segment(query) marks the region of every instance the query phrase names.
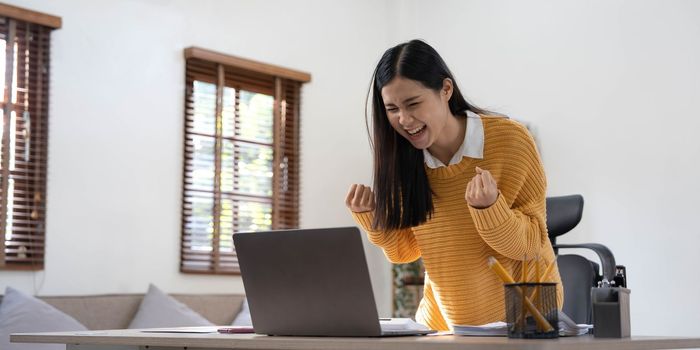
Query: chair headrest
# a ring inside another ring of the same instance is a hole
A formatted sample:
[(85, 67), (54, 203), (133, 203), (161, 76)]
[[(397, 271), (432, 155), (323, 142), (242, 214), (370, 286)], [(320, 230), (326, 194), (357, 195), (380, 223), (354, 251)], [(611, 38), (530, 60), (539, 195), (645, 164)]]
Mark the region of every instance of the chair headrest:
[(549, 237), (556, 237), (565, 234), (577, 226), (581, 219), (582, 215), (584, 201), (581, 195), (571, 195), (546, 198), (546, 220)]

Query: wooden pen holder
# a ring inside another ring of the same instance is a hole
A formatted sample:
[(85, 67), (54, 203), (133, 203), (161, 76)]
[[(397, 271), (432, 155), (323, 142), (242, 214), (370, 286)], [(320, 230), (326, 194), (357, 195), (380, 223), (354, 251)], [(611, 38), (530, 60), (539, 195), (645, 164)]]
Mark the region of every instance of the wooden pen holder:
[(623, 338), (630, 337), (631, 332), (630, 327), (630, 290), (626, 288), (616, 287), (605, 287), (601, 288), (591, 288), (592, 312), (595, 337), (610, 338)]
[(557, 338), (559, 334), (558, 329), (558, 312), (556, 294), (556, 283), (514, 283), (510, 284), (505, 284), (505, 295), (506, 321), (508, 325), (508, 336), (511, 338), (531, 338), (535, 339), (550, 338)]

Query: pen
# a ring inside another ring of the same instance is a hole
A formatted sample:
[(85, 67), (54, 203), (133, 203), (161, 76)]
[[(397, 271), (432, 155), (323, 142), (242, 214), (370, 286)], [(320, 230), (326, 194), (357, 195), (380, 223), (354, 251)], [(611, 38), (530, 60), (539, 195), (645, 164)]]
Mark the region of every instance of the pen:
[[(543, 281), (542, 280), (540, 273), (540, 254), (536, 255), (535, 264), (535, 282), (538, 283), (537, 287), (535, 288), (535, 292), (532, 294), (539, 294), (541, 288), (539, 284)], [(533, 300), (538, 309), (541, 309), (542, 307), (539, 302), (538, 299), (533, 296), (530, 300)]]
[[(524, 299), (527, 310), (532, 314), (539, 326), (543, 328), (546, 332), (553, 331), (552, 327), (542, 315), (535, 307), (527, 296), (523, 294), (521, 289), (517, 289), (521, 295)], [(491, 256), (488, 259), (488, 264), (491, 269), (501, 278), (503, 282), (511, 284), (516, 282), (513, 279), (498, 261), (498, 260)]]
[(254, 331), (253, 327), (247, 326), (235, 326), (231, 327), (227, 327), (219, 328), (217, 329), (218, 333), (224, 333), (228, 334), (235, 333), (254, 333)]
[[(553, 269), (556, 262), (556, 256), (555, 258), (545, 269), (544, 273), (542, 275), (536, 274), (538, 275), (537, 280), (538, 278), (538, 282), (546, 282), (547, 278)], [(540, 287), (538, 286), (534, 291), (530, 297), (530, 300), (534, 300), (536, 304), (539, 297), (540, 291)]]
[[(543, 282), (545, 282), (548, 276), (551, 272), (552, 271), (556, 261), (556, 257), (547, 267), (542, 275), (540, 279)], [(535, 300), (537, 299), (539, 295), (538, 296), (539, 289), (536, 289), (531, 298), (531, 299)]]

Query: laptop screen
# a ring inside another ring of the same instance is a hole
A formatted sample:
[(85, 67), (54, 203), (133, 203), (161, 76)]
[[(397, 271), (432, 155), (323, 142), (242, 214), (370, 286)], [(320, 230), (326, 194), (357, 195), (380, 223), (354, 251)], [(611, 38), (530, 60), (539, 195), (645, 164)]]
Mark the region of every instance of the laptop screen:
[(298, 230), (288, 230), (233, 234), (233, 239), (250, 308), (251, 316), (256, 333), (276, 335), (341, 336), (377, 336), (381, 334), (378, 316), (360, 232), (356, 227)]

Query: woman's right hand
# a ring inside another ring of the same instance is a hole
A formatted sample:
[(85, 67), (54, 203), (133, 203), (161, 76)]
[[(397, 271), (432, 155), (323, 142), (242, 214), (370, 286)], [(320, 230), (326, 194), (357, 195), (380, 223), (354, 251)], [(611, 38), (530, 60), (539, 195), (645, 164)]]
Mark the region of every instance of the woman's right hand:
[(367, 186), (360, 184), (353, 184), (350, 188), (346, 198), (346, 205), (352, 212), (359, 213), (373, 211), (375, 207), (375, 201), (374, 194), (369, 186)]

